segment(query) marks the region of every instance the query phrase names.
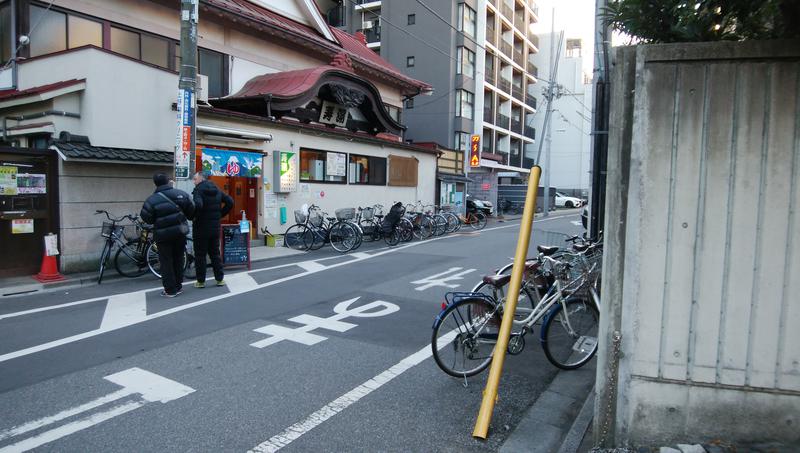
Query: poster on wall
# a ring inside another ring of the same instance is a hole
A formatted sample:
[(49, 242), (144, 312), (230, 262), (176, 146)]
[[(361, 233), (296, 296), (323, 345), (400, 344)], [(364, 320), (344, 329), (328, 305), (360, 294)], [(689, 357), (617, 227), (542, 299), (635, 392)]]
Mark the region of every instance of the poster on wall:
[(331, 176), (346, 176), (346, 154), (343, 153), (327, 152), (326, 175)]
[(0, 195), (17, 195), (18, 189), (16, 178), (17, 178), (17, 167), (11, 166), (0, 166)]
[(30, 174), (24, 173), (22, 174), (17, 174), (17, 188), (19, 194), (46, 194), (46, 174)]
[(11, 224), (12, 230), (12, 234), (25, 234), (34, 233), (34, 219), (12, 219)]
[(238, 177), (257, 178), (261, 176), (263, 172), (262, 165), (263, 154), (238, 151), (207, 148), (202, 148), (202, 167), (204, 171), (213, 176), (229, 176)]
[(281, 151), (274, 152), (274, 167), (275, 171), (274, 178), (277, 182), (275, 188), (275, 192), (281, 193), (294, 192), (297, 190), (298, 178), (298, 172), (297, 153)]

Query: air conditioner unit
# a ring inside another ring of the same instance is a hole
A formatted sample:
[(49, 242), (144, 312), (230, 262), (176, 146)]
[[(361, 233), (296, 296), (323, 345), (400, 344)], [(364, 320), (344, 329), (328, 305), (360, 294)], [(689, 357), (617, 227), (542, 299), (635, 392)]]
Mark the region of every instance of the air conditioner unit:
[(373, 28), (373, 21), (369, 20), (367, 21), (363, 21), (363, 29), (369, 29)]
[(208, 76), (204, 75), (198, 74), (197, 79), (197, 88), (196, 92), (197, 102), (200, 103), (208, 104)]

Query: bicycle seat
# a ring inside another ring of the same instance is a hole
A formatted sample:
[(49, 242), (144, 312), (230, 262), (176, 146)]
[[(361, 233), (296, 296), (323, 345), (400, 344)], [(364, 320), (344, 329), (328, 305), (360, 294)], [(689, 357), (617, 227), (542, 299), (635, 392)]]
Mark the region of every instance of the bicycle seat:
[(507, 275), (487, 275), (483, 277), (483, 282), (490, 285), (497, 287), (501, 287), (507, 284), (511, 278), (511, 274)]
[(540, 245), (536, 247), (538, 251), (546, 256), (548, 256), (552, 255), (559, 250), (559, 246), (546, 246)]
[(385, 216), (383, 215), (376, 215), (378, 214), (375, 215), (373, 216), (380, 220), (381, 219)]
[(336, 217), (326, 217), (327, 220), (332, 222), (337, 220)]
[(587, 250), (589, 247), (588, 245), (584, 244), (575, 244), (574, 246), (573, 244), (573, 249), (578, 252), (582, 252)]

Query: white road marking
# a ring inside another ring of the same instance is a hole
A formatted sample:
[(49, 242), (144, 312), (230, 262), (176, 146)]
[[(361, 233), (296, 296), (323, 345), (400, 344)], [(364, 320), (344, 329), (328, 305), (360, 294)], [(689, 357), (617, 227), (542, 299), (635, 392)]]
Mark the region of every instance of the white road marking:
[(582, 226), (582, 222), (577, 220), (573, 220), (575, 221), (570, 221), (570, 223), (576, 226)]
[(476, 270), (477, 269), (468, 269), (457, 273), (453, 273), (464, 269), (460, 267), (453, 267), (445, 271), (419, 280), (409, 282), (413, 285), (422, 285), (415, 288), (416, 291), (421, 291), (438, 286), (452, 289), (457, 288), (460, 284), (447, 283), (454, 280), (463, 280), (463, 276)]
[(287, 340), (309, 346), (319, 343), (327, 339), (327, 337), (310, 333), (314, 330), (320, 328), (337, 332), (345, 332), (357, 326), (356, 324), (345, 322), (341, 320), (350, 317), (366, 318), (384, 316), (400, 310), (397, 305), (383, 301), (376, 301), (353, 308), (349, 307), (360, 298), (358, 297), (339, 303), (334, 307), (335, 315), (325, 318), (304, 314), (289, 319), (288, 321), (304, 325), (293, 329), (278, 325), (270, 324), (254, 330), (256, 332), (269, 335), (271, 337), (249, 344), (254, 347), (263, 348)]
[(310, 260), (296, 263), (296, 265), (304, 269), (305, 271), (314, 272), (322, 270), (327, 267), (315, 261)]
[(260, 288), (258, 283), (248, 272), (242, 272), (240, 273), (231, 274), (226, 277), (225, 283), (228, 289), (231, 294), (239, 294)]
[[(33, 354), (107, 333), (114, 330), (144, 322), (228, 298), (241, 293), (227, 293), (198, 301), (177, 306), (148, 315), (146, 318), (125, 326), (110, 328), (101, 328), (52, 341), (20, 350), (0, 355), (0, 363)], [(357, 263), (369, 259), (400, 251), (435, 241), (451, 239), (457, 236), (450, 235), (438, 237), (391, 248), (370, 254), (367, 258), (360, 258), (333, 264), (317, 271), (308, 271), (281, 278), (258, 285), (257, 290), (307, 276), (319, 272)], [(23, 315), (99, 301), (105, 301), (109, 297), (98, 297), (81, 301), (0, 315), (0, 320)], [(483, 229), (482, 232), (518, 227), (518, 223)], [(248, 273), (258, 272), (297, 265), (297, 263), (292, 263), (269, 268), (252, 270)], [(553, 220), (569, 216), (561, 216), (541, 220)], [(318, 260), (331, 259), (338, 257), (329, 257)], [(148, 291), (161, 289), (159, 287), (150, 289)]]
[(142, 320), (146, 317), (146, 292), (142, 291), (127, 293), (111, 296), (108, 301), (100, 327), (101, 328), (110, 328), (124, 326)]
[[(260, 453), (275, 452), (288, 445), (321, 424), (415, 366), (432, 356), (432, 350), (430, 344), (405, 358), (395, 365), (363, 383), (329, 403), (313, 413), (303, 420), (293, 425), (250, 450), (249, 453)], [(457, 330), (453, 331), (441, 337), (439, 349), (450, 343), (455, 337)]]
[(348, 255), (359, 259), (361, 259), (368, 258), (370, 255), (364, 252), (355, 252), (357, 253), (352, 253)]
[(0, 448), (0, 453), (27, 451), (53, 441), (93, 426), (153, 402), (166, 403), (194, 392), (192, 388), (142, 369), (134, 367), (103, 378), (124, 388), (81, 405), (60, 412), (56, 414), (17, 426), (0, 432), (0, 440), (14, 438), (38, 429), (87, 412), (138, 393), (141, 399), (127, 402), (49, 430)]

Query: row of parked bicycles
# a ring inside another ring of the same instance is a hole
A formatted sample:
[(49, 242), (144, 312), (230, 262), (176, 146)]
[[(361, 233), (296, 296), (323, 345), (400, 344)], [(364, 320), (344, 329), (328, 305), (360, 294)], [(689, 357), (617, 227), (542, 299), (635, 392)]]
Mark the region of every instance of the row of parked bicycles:
[(336, 209), (332, 217), (315, 204), (294, 212), (296, 223), (288, 228), (284, 235), (284, 246), (301, 251), (317, 250), (328, 244), (335, 250), (341, 253), (346, 253), (358, 249), (364, 241), (377, 241), (384, 240), (388, 245), (393, 246), (416, 239), (422, 240), (459, 231), (463, 225), (468, 225), (475, 230), (483, 229), (487, 223), (487, 215), (477, 210), (470, 210), (462, 216), (452, 212), (446, 207), (431, 205), (425, 205), (421, 202), (404, 205), (401, 201), (392, 205), (387, 214), (383, 214), (384, 207), (379, 204), (369, 207)]
[[(525, 263), (523, 279), (513, 320), (511, 335), (507, 350), (512, 355), (522, 353), (526, 342), (526, 335), (538, 327), (540, 343), (548, 360), (557, 367), (563, 369), (576, 369), (586, 364), (596, 354), (599, 323), (600, 283), (603, 249), (602, 232), (598, 239), (586, 239), (576, 236), (569, 237), (567, 246), (537, 246), (538, 255)], [(490, 365), (498, 336), (507, 298), (513, 262), (491, 274), (487, 275), (469, 292), (447, 292), (440, 312), (434, 321), (431, 346), (435, 362), (446, 374), (464, 379), (484, 371)]]

